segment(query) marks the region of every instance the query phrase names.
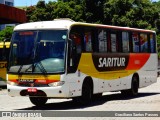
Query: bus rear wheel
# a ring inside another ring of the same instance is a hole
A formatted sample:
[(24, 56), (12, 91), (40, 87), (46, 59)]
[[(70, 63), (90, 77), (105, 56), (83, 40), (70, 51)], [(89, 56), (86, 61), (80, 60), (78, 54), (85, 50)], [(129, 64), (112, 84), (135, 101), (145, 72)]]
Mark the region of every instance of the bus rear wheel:
[(127, 96), (136, 96), (138, 94), (139, 82), (138, 77), (134, 75), (132, 79), (131, 88), (132, 89), (126, 90), (122, 90), (121, 93), (122, 95)]
[(29, 97), (30, 100), (32, 104), (36, 105), (37, 106), (41, 106), (45, 104), (47, 102), (48, 98), (46, 97)]

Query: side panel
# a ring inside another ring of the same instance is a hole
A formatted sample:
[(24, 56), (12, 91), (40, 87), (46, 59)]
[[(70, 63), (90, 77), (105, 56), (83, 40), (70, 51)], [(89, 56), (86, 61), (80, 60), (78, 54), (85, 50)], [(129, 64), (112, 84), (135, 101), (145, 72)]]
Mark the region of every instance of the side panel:
[(131, 83), (132, 77), (134, 73), (138, 73), (140, 82), (140, 87), (148, 86), (149, 85), (157, 81), (157, 63), (156, 58), (157, 60), (156, 54), (142, 53), (136, 54), (138, 53), (129, 53), (131, 54), (125, 53), (118, 53), (120, 54), (114, 53), (108, 53), (104, 54), (94, 53), (93, 54), (89, 53), (83, 53), (81, 56), (80, 62), (78, 68), (78, 70), (82, 73), (87, 76), (91, 76), (95, 82), (99, 79), (98, 84), (94, 85), (94, 93), (102, 92), (107, 91), (112, 91), (126, 89), (130, 89), (131, 87)]
[[(142, 68), (147, 62), (150, 56), (150, 54), (129, 54), (125, 53), (119, 54), (114, 53), (106, 54), (93, 54), (93, 55), (90, 53), (83, 53), (81, 57), (80, 62), (78, 67), (78, 71), (79, 70), (84, 73), (90, 76), (101, 79), (107, 80), (111, 80), (120, 78), (128, 76), (136, 72)], [(113, 74), (114, 71), (117, 74)]]
[(157, 54), (151, 54), (150, 58), (148, 60), (144, 66), (140, 69), (138, 73), (139, 73), (140, 79), (140, 87), (144, 87), (156, 82), (157, 80), (157, 73), (158, 61)]

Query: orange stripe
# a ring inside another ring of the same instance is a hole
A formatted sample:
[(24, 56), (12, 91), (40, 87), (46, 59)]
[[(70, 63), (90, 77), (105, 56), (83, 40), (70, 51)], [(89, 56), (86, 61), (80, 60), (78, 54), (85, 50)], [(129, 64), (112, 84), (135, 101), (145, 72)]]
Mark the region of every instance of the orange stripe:
[[(60, 80), (36, 80), (35, 83), (48, 84), (54, 82), (58, 82)], [(9, 81), (17, 83), (19, 83), (18, 80), (9, 80)], [(25, 83), (25, 82), (24, 81), (24, 83)]]
[(144, 65), (148, 60), (150, 56), (150, 54), (149, 53), (145, 53), (141, 54), (133, 53), (134, 54), (130, 54), (129, 58), (129, 62), (127, 67), (126, 70), (138, 70), (144, 66)]

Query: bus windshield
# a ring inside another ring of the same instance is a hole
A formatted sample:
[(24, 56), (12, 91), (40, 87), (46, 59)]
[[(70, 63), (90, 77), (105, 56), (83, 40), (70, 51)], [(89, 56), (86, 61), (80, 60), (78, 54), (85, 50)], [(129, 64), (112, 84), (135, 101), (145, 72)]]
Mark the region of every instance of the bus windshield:
[(65, 68), (64, 67), (65, 59), (66, 37), (67, 31), (65, 30), (37, 30), (33, 31), (14, 31), (11, 46), (11, 50), (9, 60), (8, 72), (15, 73), (59, 73), (64, 72)]

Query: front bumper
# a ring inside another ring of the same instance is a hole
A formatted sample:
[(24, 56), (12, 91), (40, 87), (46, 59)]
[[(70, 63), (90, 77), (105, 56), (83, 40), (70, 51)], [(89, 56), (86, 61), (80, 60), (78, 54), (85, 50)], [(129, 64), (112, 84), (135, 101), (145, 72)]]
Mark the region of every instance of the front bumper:
[[(65, 86), (67, 87), (62, 86), (64, 87), (60, 86), (54, 87), (28, 87), (14, 86), (7, 84), (8, 94), (8, 95), (13, 96), (29, 96), (27, 95), (42, 96), (39, 94), (40, 92), (45, 93), (46, 96), (45, 97), (61, 98), (67, 98), (71, 97), (71, 95), (69, 91), (69, 88), (66, 84)], [(33, 92), (32, 94), (32, 92), (28, 92), (28, 88), (33, 88), (37, 89), (37, 92)], [(44, 96), (44, 94), (41, 95)]]

